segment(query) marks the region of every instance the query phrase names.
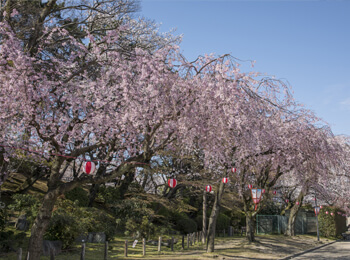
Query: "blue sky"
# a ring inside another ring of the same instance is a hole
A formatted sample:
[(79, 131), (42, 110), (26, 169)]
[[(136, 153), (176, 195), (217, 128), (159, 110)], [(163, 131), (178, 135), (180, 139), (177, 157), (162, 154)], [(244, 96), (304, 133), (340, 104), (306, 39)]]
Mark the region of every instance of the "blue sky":
[(183, 40), (180, 46), (182, 52), (188, 60), (194, 60), (197, 56), (207, 53), (224, 54), (228, 53), (242, 60), (256, 60), (255, 70), (288, 81), (292, 87), (295, 99), (313, 111), (330, 125), (335, 134), (341, 134), (350, 135), (350, 0), (222, 0), (141, 0), (142, 9), (139, 14), (161, 24), (161, 31), (166, 32), (173, 28), (177, 29), (175, 34), (183, 34)]

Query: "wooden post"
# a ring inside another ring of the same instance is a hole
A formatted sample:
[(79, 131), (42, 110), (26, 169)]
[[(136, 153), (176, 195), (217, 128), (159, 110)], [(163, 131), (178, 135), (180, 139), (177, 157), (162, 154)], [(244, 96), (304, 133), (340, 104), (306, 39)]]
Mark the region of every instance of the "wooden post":
[(203, 224), (202, 232), (203, 234), (202, 239), (202, 243), (204, 244), (206, 243), (207, 229), (207, 199), (206, 192), (204, 189), (203, 194), (203, 219), (202, 226)]
[(108, 258), (108, 241), (105, 242), (104, 255), (104, 260), (107, 260)]
[(128, 240), (125, 240), (124, 254), (125, 257), (129, 256), (128, 255)]
[(182, 239), (182, 247), (183, 251), (185, 247), (185, 242), (184, 244), (185, 238), (183, 234)]
[(229, 225), (228, 236), (232, 237), (233, 235), (233, 228), (234, 227), (230, 226)]
[(158, 245), (158, 252), (161, 252), (161, 248), (162, 238), (163, 237), (159, 236)]
[(189, 241), (190, 239), (189, 238), (189, 234), (187, 234), (187, 248), (189, 248), (189, 243), (190, 245)]
[(174, 245), (174, 237), (171, 237), (171, 251), (174, 251), (173, 247)]
[(50, 250), (50, 260), (54, 260), (55, 258), (54, 252), (51, 248)]
[(22, 248), (19, 248), (17, 260), (22, 260)]
[(82, 245), (81, 258), (80, 257), (81, 260), (85, 260), (85, 242), (83, 241)]
[(147, 255), (146, 254), (146, 240), (147, 239), (143, 238), (143, 256)]

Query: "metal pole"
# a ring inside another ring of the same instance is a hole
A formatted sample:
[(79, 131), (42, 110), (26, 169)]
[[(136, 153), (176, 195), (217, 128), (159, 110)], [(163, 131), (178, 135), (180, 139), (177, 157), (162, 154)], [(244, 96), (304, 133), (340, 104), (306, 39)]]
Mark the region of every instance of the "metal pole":
[(318, 242), (320, 240), (319, 235), (319, 227), (318, 216), (319, 210), (317, 213), (317, 204), (316, 191), (315, 193), (315, 210), (316, 218), (317, 232), (317, 238)]

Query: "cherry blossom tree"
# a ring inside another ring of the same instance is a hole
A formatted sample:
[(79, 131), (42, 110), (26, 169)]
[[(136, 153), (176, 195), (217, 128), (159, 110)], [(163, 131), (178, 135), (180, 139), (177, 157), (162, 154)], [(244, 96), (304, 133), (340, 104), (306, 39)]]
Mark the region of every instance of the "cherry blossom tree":
[[(110, 31), (106, 36), (97, 38), (87, 33), (88, 47), (78, 41), (65, 30), (58, 28), (47, 31), (38, 47), (38, 54), (34, 57), (23, 51), (23, 46), (6, 22), (1, 27), (0, 71), (1, 93), (1, 143), (8, 147), (27, 147), (45, 155), (39, 159), (46, 160), (51, 167), (48, 182), (48, 191), (44, 197), (38, 216), (33, 225), (29, 245), (29, 253), (32, 259), (38, 259), (40, 254), (42, 238), (49, 222), (54, 204), (59, 195), (77, 186), (87, 182), (102, 182), (130, 171), (138, 165), (148, 164), (153, 154), (162, 149), (178, 135), (186, 131), (184, 123), (179, 122), (179, 117), (188, 118), (191, 104), (189, 85), (185, 85), (183, 80), (171, 67), (176, 55), (176, 49), (169, 47), (158, 50), (151, 54), (147, 51), (135, 49), (133, 55), (126, 59), (117, 49), (113, 48), (120, 38), (118, 32)], [(75, 163), (74, 158), (87, 159), (83, 157), (92, 150), (95, 156), (102, 155), (106, 157), (97, 159), (110, 159), (112, 171), (95, 178), (78, 174), (70, 183), (64, 183), (61, 179), (68, 166)], [(53, 44), (70, 54), (60, 57), (53, 57), (46, 51)], [(5, 148), (3, 157), (9, 156), (10, 149)], [(61, 46), (57, 45), (57, 39), (63, 39)], [(47, 54), (50, 58), (44, 59)]]
[[(230, 180), (237, 188), (244, 203), (244, 210), (247, 217), (247, 238), (254, 242), (254, 217), (258, 211), (253, 211), (246, 184), (250, 183), (269, 191), (282, 175), (293, 170), (302, 178), (306, 162), (315, 167), (310, 157), (322, 155), (314, 152), (316, 148), (324, 149), (328, 144), (309, 131), (317, 121), (312, 114), (297, 105), (283, 82), (254, 72), (242, 73), (236, 59), (228, 55), (216, 57), (211, 55), (200, 57), (194, 62), (189, 62), (180, 55), (177, 46), (171, 44), (174, 39), (152, 34), (152, 30), (147, 34), (150, 39), (131, 30), (141, 24), (127, 19), (116, 20), (118, 6), (115, 1), (96, 1), (97, 6), (87, 7), (84, 1), (74, 1), (82, 4), (69, 7), (61, 1), (50, 0), (40, 7), (40, 15), (35, 16), (34, 31), (28, 28), (19, 29), (17, 21), (22, 14), (11, 8), (4, 15), (6, 21), (0, 24), (0, 142), (2, 146), (0, 159), (5, 173), (8, 165), (8, 158), (17, 156), (11, 147), (24, 147), (39, 161), (48, 165), (48, 189), (32, 229), (28, 248), (31, 259), (39, 259), (43, 236), (50, 220), (55, 202), (59, 196), (79, 185), (87, 183), (103, 183), (134, 171), (136, 167), (147, 167), (152, 159), (165, 149), (173, 150), (171, 145), (175, 143), (180, 152), (179, 156), (189, 154), (198, 148), (203, 154), (203, 168), (218, 185), (209, 226), (207, 251), (213, 251), (215, 228), (224, 186), (219, 180), (228, 174), (228, 169), (233, 166), (239, 169), (239, 174)], [(97, 175), (83, 175), (80, 168), (83, 160), (97, 160), (99, 164)], [(79, 11), (81, 16), (72, 22), (66, 19), (68, 14), (61, 13), (63, 17), (56, 17), (55, 13)], [(65, 183), (62, 178), (68, 168), (73, 172), (73, 180)], [(115, 15), (106, 15), (110, 7)], [(152, 46), (152, 37), (160, 40)], [(324, 165), (320, 156), (315, 162), (322, 162), (320, 167)], [(318, 142), (323, 143), (316, 147), (310, 147)]]
[[(192, 73), (188, 78), (192, 81), (192, 85), (200, 83), (202, 87), (196, 101), (201, 104), (197, 106), (200, 110), (195, 112), (199, 116), (197, 120), (202, 120), (200, 133), (196, 140), (203, 149), (205, 156), (206, 168), (212, 173), (213, 179), (220, 179), (226, 175), (229, 168), (233, 166), (241, 170), (240, 194), (244, 193), (244, 183), (256, 176), (256, 181), (268, 187), (272, 187), (284, 170), (289, 170), (291, 165), (284, 165), (287, 159), (284, 150), (293, 146), (286, 133), (291, 137), (291, 130), (301, 113), (296, 110), (296, 105), (289, 94), (287, 86), (280, 81), (262, 77), (255, 73), (242, 73), (234, 60), (228, 56), (223, 56), (216, 59), (209, 57), (202, 57), (189, 67)], [(212, 252), (214, 248), (215, 221), (220, 207), (220, 201), (225, 187), (221, 183), (218, 187), (210, 220), (207, 251)], [(254, 214), (247, 217), (249, 239), (253, 241), (253, 227), (250, 223)], [(249, 212), (247, 203), (245, 212)], [(244, 200), (249, 203), (250, 198)], [(205, 113), (210, 110), (210, 114)], [(211, 95), (210, 99), (206, 98)]]
[[(283, 183), (279, 184), (290, 186), (292, 185), (297, 186), (295, 198), (293, 199), (294, 203), (290, 205), (290, 212), (286, 235), (293, 236), (296, 234), (294, 229), (296, 216), (305, 199), (314, 202), (316, 193), (317, 203), (318, 205), (326, 203), (326, 198), (336, 198), (342, 200), (341, 196), (335, 192), (335, 187), (332, 183), (341, 181), (339, 174), (339, 172), (345, 173), (348, 171), (349, 167), (347, 163), (347, 152), (344, 145), (340, 142), (339, 137), (334, 136), (328, 127), (318, 128), (314, 126), (309, 126), (308, 131), (307, 138), (303, 138), (303, 146), (304, 144), (303, 155), (305, 158), (304, 163), (299, 166), (298, 172), (293, 171), (284, 178)], [(350, 177), (345, 174), (342, 174), (343, 179)], [(311, 194), (313, 198), (309, 198)]]

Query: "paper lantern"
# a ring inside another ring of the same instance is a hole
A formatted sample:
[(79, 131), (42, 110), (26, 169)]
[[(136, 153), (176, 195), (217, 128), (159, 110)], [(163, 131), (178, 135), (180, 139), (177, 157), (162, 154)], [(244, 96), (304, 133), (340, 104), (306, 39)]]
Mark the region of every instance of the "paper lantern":
[(177, 183), (176, 179), (169, 179), (168, 182), (168, 186), (172, 188), (176, 187)]
[(82, 168), (83, 168), (83, 172), (89, 175), (90, 174), (91, 174), (95, 171), (96, 167), (95, 163), (90, 161), (86, 161), (85, 163), (84, 161)]
[(333, 212), (330, 213), (333, 217), (334, 213)]
[(300, 204), (298, 200), (296, 203), (296, 205), (299, 205)]
[(251, 189), (252, 189), (252, 185), (250, 184), (248, 184), (248, 188)]
[(322, 207), (324, 206), (320, 205), (320, 209), (324, 208)]
[(329, 214), (329, 212), (327, 211), (324, 213)]
[(262, 194), (266, 193), (265, 192), (265, 189), (262, 189)]
[(236, 173), (237, 172), (237, 168), (233, 168), (231, 169), (232, 173)]
[(255, 205), (255, 210), (257, 210), (257, 208), (258, 202), (259, 204), (262, 196), (262, 190), (260, 189), (252, 188), (251, 190), (251, 194), (253, 201)]
[(276, 189), (275, 191), (274, 189), (273, 194), (276, 195), (277, 193)]
[(212, 186), (211, 185), (207, 185), (205, 189), (206, 189), (207, 192), (211, 192), (212, 190)]
[(287, 199), (284, 201), (287, 203), (290, 201)]
[(320, 207), (315, 207), (314, 210), (316, 217), (318, 215), (320, 211)]
[(222, 180), (223, 183), (227, 183), (228, 182), (228, 178), (224, 177)]

